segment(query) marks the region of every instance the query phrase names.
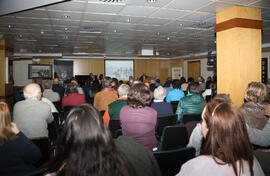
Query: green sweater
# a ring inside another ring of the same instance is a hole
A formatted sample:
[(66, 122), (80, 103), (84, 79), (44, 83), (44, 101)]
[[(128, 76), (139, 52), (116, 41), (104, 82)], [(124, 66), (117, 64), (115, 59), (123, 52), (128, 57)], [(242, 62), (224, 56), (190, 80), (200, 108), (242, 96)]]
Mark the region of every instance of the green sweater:
[(119, 100), (115, 101), (112, 103), (108, 105), (108, 112), (111, 120), (112, 119), (119, 119), (119, 117), (120, 111), (122, 107), (128, 105), (128, 100), (126, 99), (117, 99)]

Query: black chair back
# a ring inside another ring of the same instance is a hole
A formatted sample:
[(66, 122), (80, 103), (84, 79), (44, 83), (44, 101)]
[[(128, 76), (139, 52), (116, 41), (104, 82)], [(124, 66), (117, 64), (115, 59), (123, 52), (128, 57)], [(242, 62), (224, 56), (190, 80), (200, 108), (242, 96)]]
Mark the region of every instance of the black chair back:
[(172, 100), (171, 105), (173, 109), (173, 113), (175, 114), (178, 106), (179, 101), (173, 101)]
[(189, 139), (191, 135), (194, 128), (196, 127), (197, 123), (200, 123), (197, 121), (191, 121), (184, 124), (185, 128), (186, 127), (188, 134), (188, 139)]
[(43, 137), (41, 138), (31, 139), (32, 142), (40, 149), (42, 156), (40, 160), (34, 165), (37, 167), (39, 167), (48, 162), (50, 154), (50, 141), (48, 137)]
[(62, 111), (61, 106), (61, 102), (53, 102), (53, 103), (55, 107), (59, 113)]
[(57, 140), (58, 136), (58, 129), (57, 124), (54, 119), (52, 122), (48, 124), (48, 134), (50, 141), (55, 142)]
[(159, 139), (161, 137), (164, 127), (169, 126), (175, 125), (177, 122), (177, 115), (173, 114), (175, 115), (160, 117), (158, 117), (157, 120), (156, 135), (157, 139)]
[(109, 124), (109, 128), (113, 137), (117, 137), (114, 135), (116, 135), (116, 131), (119, 129), (121, 129), (120, 120), (118, 119), (110, 119)]
[(64, 121), (66, 118), (68, 114), (73, 107), (76, 107), (74, 106), (64, 106), (64, 108), (62, 116), (61, 121)]
[(188, 143), (188, 134), (185, 126), (181, 125), (177, 125), (175, 126), (168, 126), (164, 128), (162, 136), (160, 142), (159, 150), (172, 150), (177, 149), (181, 147), (186, 147), (186, 146)]
[(202, 120), (201, 115), (202, 114), (183, 114), (182, 119), (182, 123), (185, 124), (191, 121), (201, 121)]
[(187, 161), (195, 157), (195, 149), (191, 147), (186, 147), (188, 148), (181, 148), (174, 150), (163, 151), (159, 151), (153, 152), (154, 155), (161, 170), (163, 176), (173, 176), (179, 173), (181, 166)]

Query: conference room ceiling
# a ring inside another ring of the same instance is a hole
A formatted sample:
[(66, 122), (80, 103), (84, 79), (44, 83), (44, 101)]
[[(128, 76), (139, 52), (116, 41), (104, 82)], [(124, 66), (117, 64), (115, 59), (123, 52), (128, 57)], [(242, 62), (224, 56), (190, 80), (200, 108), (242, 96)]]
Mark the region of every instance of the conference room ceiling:
[(154, 53), (154, 57), (177, 58), (185, 56), (194, 56), (199, 53), (204, 53), (216, 49), (214, 27), (216, 20), (215, 13), (236, 5), (252, 7), (262, 8), (262, 17), (264, 24), (262, 39), (263, 46), (267, 46), (270, 41), (270, 0), (157, 0), (151, 3), (146, 0), (74, 0), (66, 2), (8, 15), (0, 17), (0, 35), (9, 42), (13, 44), (14, 52), (14, 56), (20, 57), (29, 56), (50, 56), (68, 58), (72, 58), (106, 56), (106, 57), (119, 56), (133, 57), (141, 56), (141, 49), (153, 49)]

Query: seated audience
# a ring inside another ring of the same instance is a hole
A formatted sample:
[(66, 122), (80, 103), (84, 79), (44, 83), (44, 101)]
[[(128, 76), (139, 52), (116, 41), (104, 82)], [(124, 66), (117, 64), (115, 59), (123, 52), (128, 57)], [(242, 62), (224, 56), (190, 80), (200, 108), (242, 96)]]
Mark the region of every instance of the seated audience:
[(257, 82), (253, 82), (249, 83), (245, 93), (245, 100), (246, 102), (241, 106), (240, 110), (243, 114), (246, 122), (249, 127), (257, 129), (262, 130), (269, 119), (265, 116), (265, 112), (264, 109), (270, 104), (267, 102), (268, 98), (267, 88), (263, 83)]
[(61, 101), (64, 96), (65, 90), (59, 83), (59, 78), (54, 78), (53, 81), (52, 89), (53, 91), (58, 93), (60, 96), (60, 100), (61, 98)]
[(157, 112), (157, 116), (160, 117), (173, 115), (173, 110), (171, 104), (170, 104), (166, 102), (164, 102), (164, 98), (166, 97), (166, 90), (161, 86), (160, 86), (154, 90), (154, 99), (152, 105), (151, 103), (151, 107), (155, 109)]
[(237, 108), (230, 103), (215, 101), (217, 100), (213, 100), (206, 104), (202, 116), (203, 121), (202, 124), (202, 131), (205, 139), (200, 156), (186, 162), (182, 167), (178, 175), (189, 176), (198, 175), (202, 176), (217, 175), (222, 176), (234, 175), (245, 176), (243, 175), (265, 176), (256, 158), (254, 157), (252, 147), (249, 140), (244, 119), (242, 115)]
[[(171, 77), (167, 77), (166, 81), (163, 86), (164, 87), (170, 87), (172, 82)], [(167, 93), (168, 93), (168, 92), (167, 91)]]
[(46, 103), (50, 106), (52, 114), (53, 113), (58, 113), (58, 111), (53, 103), (48, 99), (44, 97), (42, 97), (41, 100), (42, 101)]
[(78, 93), (84, 95), (84, 92), (81, 86), (80, 88), (80, 85), (79, 85), (77, 80), (74, 78), (72, 78), (70, 82), (71, 83), (73, 83), (77, 85)]
[(185, 92), (186, 90), (187, 92), (188, 85), (189, 85), (186, 81), (185, 77), (181, 77), (180, 79), (181, 85), (181, 90)]
[(52, 84), (51, 80), (47, 80), (46, 82), (45, 80), (44, 86), (43, 97), (47, 98), (48, 99), (52, 102), (58, 102), (60, 101), (60, 97), (59, 93), (53, 91), (52, 88)]
[(62, 102), (62, 108), (63, 110), (65, 106), (71, 106), (80, 105), (86, 103), (86, 101), (84, 95), (78, 93), (77, 84), (73, 83), (69, 83), (67, 86), (66, 91), (66, 95), (67, 96), (63, 97)]
[(112, 80), (111, 87), (117, 91), (119, 84), (119, 82), (117, 78), (112, 78)]
[(40, 150), (20, 131), (15, 123), (11, 122), (11, 117), (9, 109), (6, 103), (0, 101), (0, 159), (0, 175), (7, 176), (11, 176), (26, 175), (31, 172), (35, 171), (36, 169), (33, 164), (38, 161), (41, 156)]
[(176, 79), (175, 80), (174, 79), (172, 83), (173, 89), (173, 90), (168, 93), (166, 97), (166, 102), (170, 103), (170, 102), (174, 101), (178, 101), (185, 96), (184, 92), (181, 90), (180, 89), (181, 84), (180, 80)]
[(119, 117), (120, 111), (122, 107), (128, 105), (127, 94), (128, 96), (129, 86), (127, 84), (123, 84), (121, 85), (120, 85), (117, 91), (118, 91), (118, 94), (119, 98), (115, 101), (111, 103), (107, 106), (106, 110), (103, 116), (103, 121), (108, 127), (110, 119), (119, 119)]
[(79, 176), (84, 175), (115, 176), (138, 176), (142, 175), (153, 176), (160, 176), (160, 170), (153, 154), (135, 141), (127, 137), (123, 136), (120, 137), (115, 140), (111, 137), (109, 130), (103, 122), (98, 111), (93, 106), (85, 104), (72, 109), (68, 116), (64, 125), (61, 137), (57, 146), (56, 155), (52, 162), (49, 165), (48, 169), (50, 173), (45, 176), (75, 175)]
[(187, 96), (180, 99), (176, 112), (176, 113), (178, 116), (178, 122), (182, 123), (182, 116), (185, 114), (201, 114), (205, 105), (205, 101), (201, 95), (201, 88), (199, 84), (194, 82), (195, 83), (191, 83), (188, 88), (188, 92)]
[(199, 76), (198, 79), (199, 84), (201, 88), (202, 93), (204, 90), (205, 92), (206, 86), (205, 79), (201, 76)]
[[(259, 130), (254, 128), (250, 128), (247, 124), (247, 130), (250, 142), (253, 144), (261, 146), (266, 147), (270, 145), (270, 122), (269, 120), (266, 124), (264, 129), (263, 130)], [(202, 143), (203, 136), (200, 123), (199, 122), (195, 128), (194, 128), (190, 137), (189, 142), (187, 146), (192, 147), (194, 147), (196, 150), (196, 155), (199, 155)], [(223, 102), (232, 103), (228, 95), (224, 94), (219, 94), (214, 97), (215, 102), (216, 101)], [(267, 107), (265, 111), (265, 113), (270, 115), (270, 107)]]
[(116, 101), (118, 98), (117, 92), (112, 88), (111, 87), (112, 79), (109, 77), (105, 77), (105, 78), (102, 82), (103, 89), (95, 95), (94, 100), (94, 104), (93, 104), (95, 108), (99, 111), (105, 111), (107, 106), (114, 101)]
[(155, 136), (155, 129), (157, 122), (157, 112), (153, 108), (149, 107), (151, 100), (150, 91), (148, 87), (142, 83), (138, 83), (131, 87), (128, 94), (128, 106), (123, 107), (120, 112), (120, 120), (122, 128), (123, 135), (128, 136), (134, 139), (138, 142), (142, 144), (146, 147), (151, 150), (157, 147), (157, 140)]
[(16, 103), (14, 107), (13, 113), (13, 117), (14, 121), (18, 126), (21, 131), (30, 139), (44, 137), (48, 137), (48, 135), (47, 124), (52, 122), (53, 121), (53, 117), (52, 115), (50, 106), (46, 103), (42, 101), (41, 100), (41, 89), (39, 85), (35, 83), (31, 83), (26, 86), (23, 91), (25, 99), (25, 100)]
[(17, 89), (18, 88), (13, 87), (13, 93), (14, 103), (18, 103), (16, 102), (23, 100), (24, 99), (21, 94)]

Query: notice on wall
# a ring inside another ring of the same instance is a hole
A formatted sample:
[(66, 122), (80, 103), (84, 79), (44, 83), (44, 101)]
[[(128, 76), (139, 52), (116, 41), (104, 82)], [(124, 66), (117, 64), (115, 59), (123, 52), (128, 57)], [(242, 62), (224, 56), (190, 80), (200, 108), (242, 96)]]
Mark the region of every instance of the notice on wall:
[(183, 74), (182, 73), (182, 67), (172, 67), (172, 79), (180, 79), (181, 78)]

